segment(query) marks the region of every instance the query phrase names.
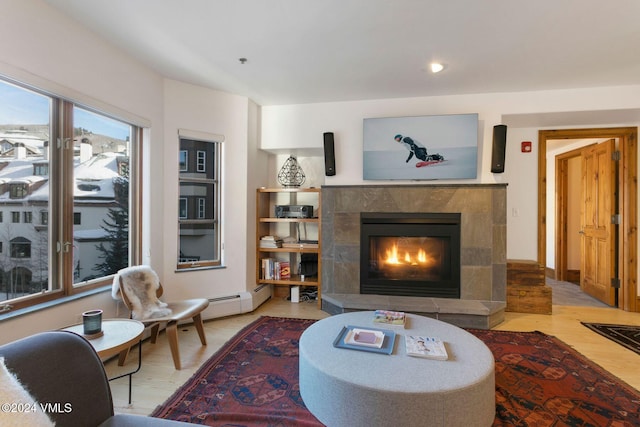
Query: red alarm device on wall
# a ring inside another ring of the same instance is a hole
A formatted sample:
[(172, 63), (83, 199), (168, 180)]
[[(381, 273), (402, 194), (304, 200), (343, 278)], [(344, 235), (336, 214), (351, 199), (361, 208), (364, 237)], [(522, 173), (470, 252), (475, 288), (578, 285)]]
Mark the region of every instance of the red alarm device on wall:
[(532, 145), (531, 141), (523, 141), (521, 144), (521, 150), (523, 153), (527, 153), (532, 151)]

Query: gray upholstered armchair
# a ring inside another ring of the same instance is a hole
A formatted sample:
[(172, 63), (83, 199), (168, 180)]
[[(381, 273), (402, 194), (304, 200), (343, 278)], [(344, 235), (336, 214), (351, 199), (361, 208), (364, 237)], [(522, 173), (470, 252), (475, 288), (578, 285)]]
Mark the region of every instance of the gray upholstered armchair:
[[(103, 364), (91, 345), (83, 337), (67, 331), (52, 331), (38, 334), (0, 346), (0, 355), (8, 371), (16, 377), (22, 387), (27, 390), (33, 399), (40, 404), (51, 404), (50, 408), (58, 408), (47, 414), (57, 427), (99, 426), (176, 426), (189, 424), (155, 418), (126, 414), (114, 415), (112, 396)], [(5, 414), (3, 416), (14, 415), (19, 418), (20, 414)], [(29, 422), (25, 416), (25, 423)]]

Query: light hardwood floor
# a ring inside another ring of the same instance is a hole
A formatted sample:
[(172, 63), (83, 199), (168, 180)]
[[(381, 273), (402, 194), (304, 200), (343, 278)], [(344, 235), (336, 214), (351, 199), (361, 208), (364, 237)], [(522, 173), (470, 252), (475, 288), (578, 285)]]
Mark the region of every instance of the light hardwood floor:
[[(192, 324), (179, 328), (179, 343), (183, 369), (179, 371), (174, 369), (166, 337), (162, 332), (155, 345), (145, 341), (143, 345), (142, 369), (133, 376), (133, 386), (132, 405), (128, 404), (128, 381), (126, 377), (111, 382), (115, 411), (121, 413), (127, 412), (147, 415), (166, 400), (175, 390), (189, 379), (199, 366), (218, 350), (222, 345), (243, 327), (261, 316), (290, 317), (320, 319), (329, 316), (317, 308), (317, 304), (305, 302), (295, 304), (279, 298), (272, 298), (253, 312), (205, 322), (208, 345), (202, 347)], [(553, 315), (506, 313), (506, 320), (494, 329), (517, 331), (540, 331), (557, 337), (599, 365), (640, 391), (640, 356), (633, 352), (593, 332), (581, 325), (581, 321), (635, 325), (640, 326), (640, 313), (630, 313), (611, 308), (582, 307), (553, 305)], [(124, 367), (118, 367), (115, 360), (105, 363), (109, 377), (137, 366), (137, 350), (132, 352)]]

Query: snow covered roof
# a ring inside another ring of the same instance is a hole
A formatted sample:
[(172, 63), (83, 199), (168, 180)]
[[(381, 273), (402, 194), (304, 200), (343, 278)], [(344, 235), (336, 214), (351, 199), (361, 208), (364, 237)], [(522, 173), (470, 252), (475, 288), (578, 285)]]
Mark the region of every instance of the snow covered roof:
[(85, 241), (87, 240), (92, 241), (99, 240), (103, 240), (108, 236), (108, 232), (101, 228), (99, 229), (92, 229), (78, 230), (74, 229), (73, 237), (74, 235), (74, 240), (79, 241)]
[[(114, 182), (120, 175), (118, 161), (127, 157), (117, 153), (103, 153), (89, 158), (87, 161), (81, 163), (78, 157), (74, 163), (74, 197), (85, 200), (95, 199), (99, 201), (115, 199)], [(0, 160), (4, 167), (0, 168), (0, 184), (5, 184), (4, 193), (0, 194), (0, 202), (10, 200), (9, 193), (9, 187), (11, 183), (23, 183), (31, 185), (44, 181), (46, 182), (22, 200), (49, 200), (49, 193), (48, 176), (42, 176), (34, 175), (34, 164), (42, 164), (43, 158), (39, 156), (19, 159), (13, 158), (5, 158)]]

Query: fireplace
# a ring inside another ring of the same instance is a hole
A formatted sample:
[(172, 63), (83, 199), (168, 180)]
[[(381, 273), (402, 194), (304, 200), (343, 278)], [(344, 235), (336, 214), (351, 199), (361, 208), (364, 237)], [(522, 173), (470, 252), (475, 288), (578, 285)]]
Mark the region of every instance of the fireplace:
[[(355, 297), (360, 294), (361, 272), (361, 217), (363, 213), (419, 213), (424, 212), (447, 213), (455, 212), (460, 214), (460, 301), (483, 301), (506, 302), (506, 184), (474, 184), (402, 184), (331, 186), (322, 186), (322, 207), (321, 296), (346, 295)], [(458, 299), (442, 298), (447, 305), (458, 303)], [(408, 300), (419, 297), (406, 296), (399, 299)], [(435, 297), (425, 297), (434, 300), (442, 299)], [(367, 308), (381, 308), (374, 305)]]
[(417, 296), (447, 298), (460, 298), (461, 213), (374, 213), (362, 212), (360, 216), (360, 294), (367, 294)]

